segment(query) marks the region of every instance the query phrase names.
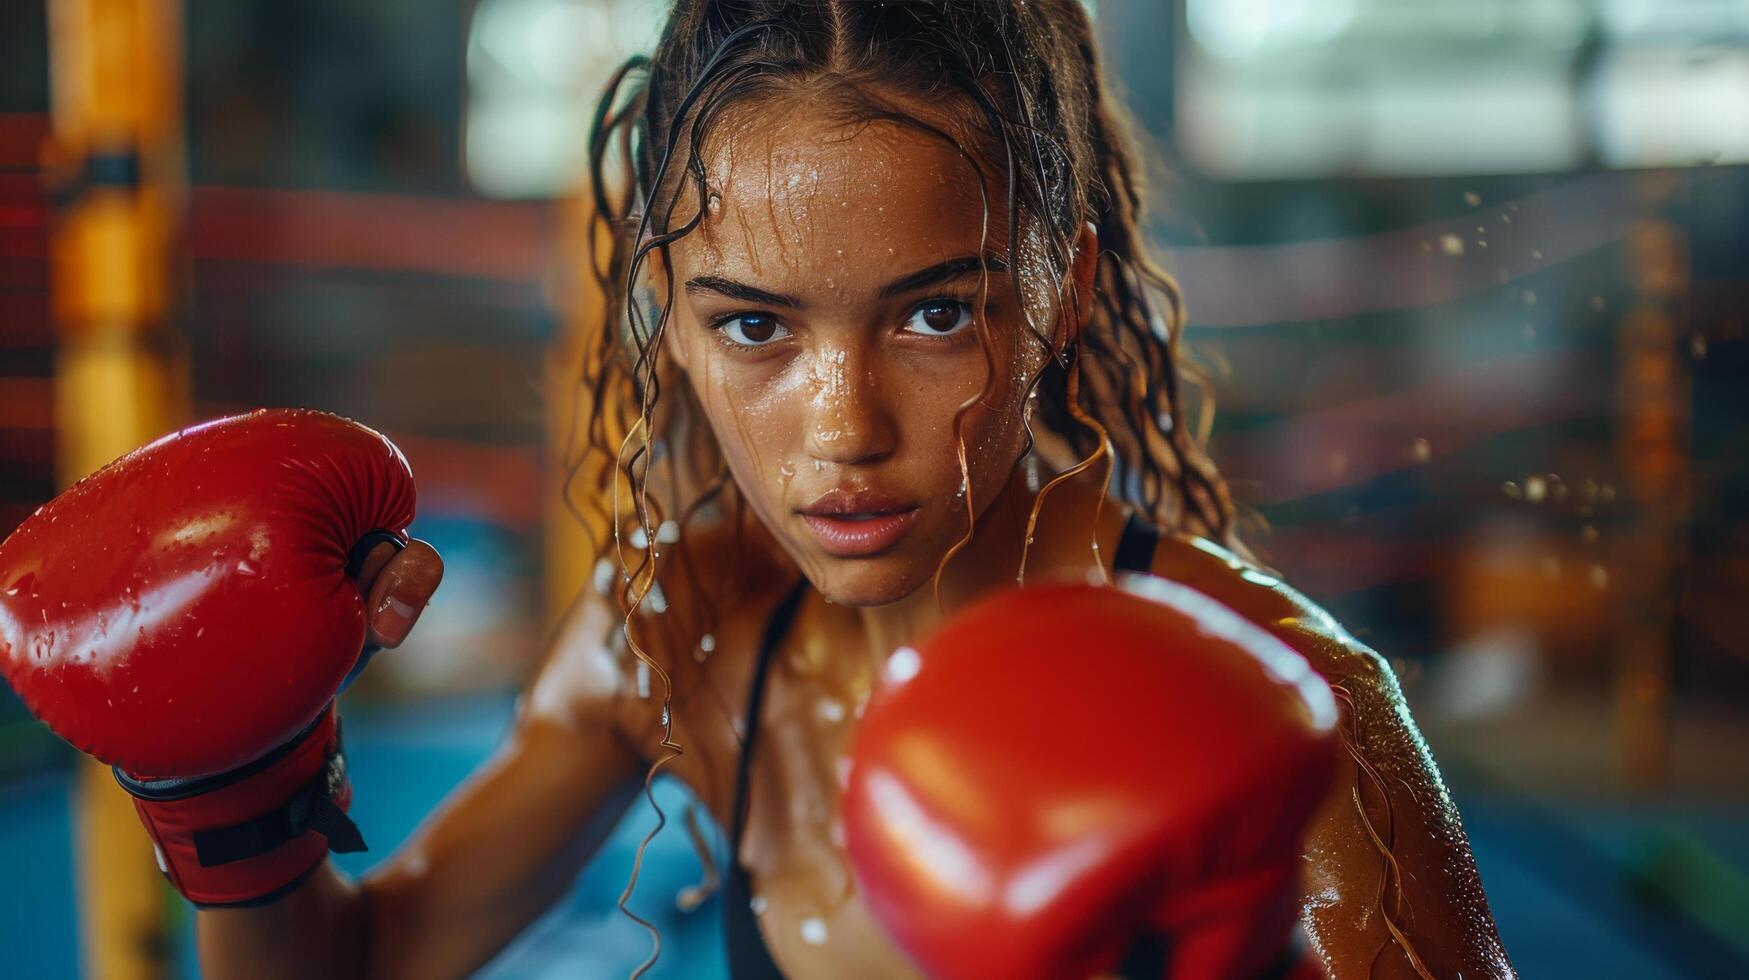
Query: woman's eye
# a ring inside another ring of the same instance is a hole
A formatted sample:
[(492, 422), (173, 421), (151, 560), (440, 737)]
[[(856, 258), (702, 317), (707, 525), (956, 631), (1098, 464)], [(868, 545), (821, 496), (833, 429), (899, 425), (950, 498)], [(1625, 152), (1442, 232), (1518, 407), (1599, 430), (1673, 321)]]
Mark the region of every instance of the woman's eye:
[(743, 314), (731, 317), (719, 322), (718, 329), (732, 342), (741, 346), (754, 347), (767, 345), (787, 335), (788, 331), (773, 317), (761, 314)]
[(969, 305), (956, 300), (938, 299), (928, 301), (916, 308), (906, 325), (907, 330), (926, 336), (947, 336), (956, 333), (972, 321)]

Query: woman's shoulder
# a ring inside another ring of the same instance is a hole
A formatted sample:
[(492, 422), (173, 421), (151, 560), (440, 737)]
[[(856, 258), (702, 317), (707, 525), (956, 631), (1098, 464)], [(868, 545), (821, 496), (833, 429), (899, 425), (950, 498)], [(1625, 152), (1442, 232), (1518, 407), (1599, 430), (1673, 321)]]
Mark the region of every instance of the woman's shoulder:
[(1169, 531), (1162, 534), (1152, 564), (1153, 573), (1208, 595), (1283, 640), (1307, 658), (1329, 684), (1362, 686), (1386, 698), (1401, 699), (1394, 673), (1382, 657), (1342, 626), (1332, 615), (1278, 575), (1218, 543), (1196, 534)]
[[(1164, 535), (1152, 571), (1213, 596), (1301, 652), (1331, 686), (1341, 708), (1340, 739), (1344, 749), (1338, 786), (1314, 825), (1307, 846), (1309, 891), (1305, 911), (1312, 938), (1337, 973), (1364, 973), (1383, 965), (1405, 977), (1420, 963), (1420, 975), (1513, 977), (1483, 895), (1458, 812), (1430, 751), (1413, 720), (1394, 671), (1381, 656), (1342, 627), (1328, 612), (1273, 574), (1218, 544), (1189, 535)], [(1421, 914), (1397, 922), (1400, 909), (1416, 909)]]

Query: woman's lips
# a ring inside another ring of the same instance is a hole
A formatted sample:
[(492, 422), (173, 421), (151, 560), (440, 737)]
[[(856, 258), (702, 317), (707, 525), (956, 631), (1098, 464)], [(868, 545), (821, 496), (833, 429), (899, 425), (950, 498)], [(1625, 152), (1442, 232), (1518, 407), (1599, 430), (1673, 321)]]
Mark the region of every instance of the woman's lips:
[(891, 548), (909, 531), (919, 511), (913, 508), (861, 514), (845, 513), (802, 513), (801, 517), (823, 549), (830, 554), (842, 558), (870, 557)]

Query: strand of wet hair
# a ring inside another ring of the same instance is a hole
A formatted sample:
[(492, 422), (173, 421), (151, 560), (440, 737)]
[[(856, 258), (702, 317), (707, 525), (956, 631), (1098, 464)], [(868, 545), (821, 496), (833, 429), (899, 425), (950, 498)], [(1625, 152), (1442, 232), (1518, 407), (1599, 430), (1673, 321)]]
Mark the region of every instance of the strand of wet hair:
[[(1329, 685), (1343, 711), (1339, 715), (1337, 730), (1339, 744), (1377, 794), (1384, 811), (1385, 831), (1381, 834), (1361, 798), (1361, 782), (1352, 787), (1350, 795), (1356, 815), (1371, 844), (1381, 857), (1380, 882), (1374, 902), (1388, 935), (1370, 960), (1375, 967), (1386, 946), (1394, 941), (1422, 980), (1435, 980), (1416, 948), (1398, 921), (1403, 906), (1402, 869), (1394, 853), (1396, 833), (1393, 806), (1380, 772), (1361, 747), (1356, 729), (1357, 709), (1352, 692), (1343, 683), (1333, 683)], [(1393, 908), (1385, 907), (1386, 894), (1394, 894)]]
[[(626, 469), (637, 499), (638, 518), (645, 529), (650, 584), (635, 596), (626, 613), (627, 640), (636, 657), (656, 673), (662, 686), (660, 754), (645, 771), (644, 795), (658, 819), (640, 841), (635, 851), (632, 871), (617, 904), (620, 912), (644, 928), (652, 940), (652, 952), (631, 974), (632, 980), (642, 977), (661, 956), (661, 935), (657, 927), (628, 908), (648, 847), (665, 826), (668, 818), (652, 792), (655, 778), (665, 766), (685, 753), (673, 737), (672, 678), (637, 643), (630, 630), (635, 615), (656, 582), (655, 563), (656, 531), (649, 524), (648, 482), (637, 482), (634, 471)], [(741, 42), (777, 24), (773, 21), (762, 21), (742, 27), (729, 35), (718, 47), (675, 112), (661, 160), (644, 189), (646, 202), (654, 202), (664, 184), (683, 124), (707, 87), (716, 87), (718, 94), (729, 89), (737, 78), (754, 73), (758, 65), (733, 70), (727, 83), (713, 77), (719, 63)], [(655, 328), (644, 338), (642, 313), (633, 306), (632, 341), (640, 348), (632, 370), (634, 386), (641, 387), (640, 422), (646, 440), (628, 465), (635, 468), (637, 455), (648, 450), (654, 402), (661, 389), (653, 358), (673, 305), (675, 286), (671, 275), (666, 280), (667, 296)], [(702, 220), (706, 203), (701, 185), (699, 211), (679, 230), (650, 235), (651, 207), (644, 207), (635, 240), (638, 244), (628, 264), (626, 284), (628, 295), (643, 261), (653, 250), (661, 249), (665, 259), (667, 245), (690, 232)], [(702, 178), (702, 168), (696, 166), (700, 121), (707, 118), (702, 112), (693, 121), (693, 140), (688, 148), (687, 173)], [(664, 228), (670, 227), (675, 194), (664, 216)], [(620, 539), (616, 479), (615, 540)], [(638, 370), (643, 369), (645, 384), (637, 386)]]

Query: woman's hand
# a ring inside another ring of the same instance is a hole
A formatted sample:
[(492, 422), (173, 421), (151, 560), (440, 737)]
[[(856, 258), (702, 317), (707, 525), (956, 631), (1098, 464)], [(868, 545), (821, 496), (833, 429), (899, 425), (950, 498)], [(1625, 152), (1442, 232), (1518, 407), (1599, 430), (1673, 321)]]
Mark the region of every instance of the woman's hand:
[(368, 642), (383, 648), (396, 648), (405, 640), (442, 580), (443, 560), (429, 543), (419, 539), (413, 539), (401, 549), (388, 542), (379, 542), (367, 554), (353, 579), (361, 595), (365, 597), (369, 631)]

